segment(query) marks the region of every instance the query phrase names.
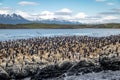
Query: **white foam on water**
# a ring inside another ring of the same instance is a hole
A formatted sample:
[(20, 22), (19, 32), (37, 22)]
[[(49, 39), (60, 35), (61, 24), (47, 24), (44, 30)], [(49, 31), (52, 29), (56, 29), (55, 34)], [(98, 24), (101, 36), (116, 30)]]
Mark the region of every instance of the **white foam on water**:
[(120, 80), (120, 71), (106, 71), (104, 72), (103, 70), (102, 72), (94, 73), (90, 73), (82, 75), (76, 76), (68, 76), (63, 79), (65, 80)]

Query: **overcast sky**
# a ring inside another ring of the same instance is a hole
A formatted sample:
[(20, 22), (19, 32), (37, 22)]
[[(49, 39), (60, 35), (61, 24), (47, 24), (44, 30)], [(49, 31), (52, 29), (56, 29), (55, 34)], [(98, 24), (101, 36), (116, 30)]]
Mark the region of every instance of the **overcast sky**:
[(120, 22), (120, 0), (0, 0), (0, 14), (11, 14), (15, 13), (20, 15), (27, 19), (31, 20), (42, 19), (62, 19), (72, 21), (77, 21), (85, 23), (103, 23), (113, 22), (111, 23), (118, 22), (116, 23)]

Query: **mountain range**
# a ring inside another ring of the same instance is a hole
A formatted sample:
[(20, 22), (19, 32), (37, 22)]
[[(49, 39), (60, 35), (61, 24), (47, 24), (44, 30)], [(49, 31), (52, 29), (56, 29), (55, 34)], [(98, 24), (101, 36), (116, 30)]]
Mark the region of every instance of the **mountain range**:
[(6, 14), (8, 15), (4, 14), (0, 14), (0, 24), (20, 24), (29, 23), (30, 21), (26, 19), (19, 15), (15, 14), (10, 14), (12, 15)]
[(43, 19), (31, 21), (24, 18), (20, 15), (18, 15), (14, 13), (15, 14), (0, 14), (0, 24), (21, 24), (34, 23), (38, 23), (51, 24), (81, 24), (78, 22), (74, 22), (65, 20), (51, 19), (52, 20), (48, 19), (45, 20)]

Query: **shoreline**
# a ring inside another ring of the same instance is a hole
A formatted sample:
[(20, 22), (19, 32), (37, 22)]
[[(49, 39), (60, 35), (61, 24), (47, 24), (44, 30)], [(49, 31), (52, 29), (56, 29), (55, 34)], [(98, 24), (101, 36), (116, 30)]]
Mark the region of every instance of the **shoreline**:
[[(17, 80), (26, 80), (27, 77), (28, 79), (29, 80), (65, 80), (62, 78), (73, 76), (73, 75), (76, 76), (85, 75), (91, 73), (96, 73), (105, 72), (105, 73), (110, 70), (113, 71), (120, 71), (120, 59), (117, 59), (116, 61), (117, 56), (116, 58), (111, 58), (104, 57), (103, 56), (102, 63), (100, 62), (94, 63), (94, 61), (92, 62), (88, 60), (89, 61), (83, 60), (79, 62), (75, 63), (74, 64), (68, 61), (62, 62), (64, 63), (58, 64), (48, 65), (42, 68), (41, 67), (40, 69), (41, 65), (24, 65), (23, 67), (19, 67), (19, 65), (15, 65), (10, 67), (11, 66), (4, 68), (6, 69), (2, 69), (2, 67), (0, 67), (0, 70), (3, 72), (0, 72), (0, 76), (1, 80), (12, 80), (10, 79)], [(19, 71), (19, 68), (21, 68), (21, 71)], [(103, 62), (104, 64), (104, 65), (102, 64)]]
[(89, 27), (91, 28), (87, 27), (82, 27), (84, 28), (0, 28), (1, 30), (4, 29), (8, 30), (9, 29), (14, 29), (12, 30), (17, 29), (22, 29), (20, 30), (25, 29), (120, 29), (120, 28), (116, 28), (112, 27), (114, 28), (106, 27)]
[(4, 40), (0, 40), (0, 42), (9, 42), (23, 40), (36, 39), (39, 38), (37, 39), (44, 38), (51, 38), (64, 37), (85, 37), (94, 38), (98, 38), (98, 39), (100, 38), (104, 38), (112, 36), (119, 36), (120, 34), (117, 34), (105, 36), (97, 36), (99, 37), (94, 36), (82, 35), (68, 35), (64, 34), (66, 35), (58, 35), (44, 36), (40, 36), (34, 37), (22, 38), (18, 39), (20, 38), (16, 39), (12, 39)]
[(68, 24), (51, 24), (37, 23), (30, 23), (26, 24), (0, 24), (0, 29), (40, 29), (44, 28), (45, 29), (50, 29), (48, 28), (53, 29), (72, 29), (87, 28), (116, 28), (116, 29), (120, 28), (120, 23), (112, 23), (98, 24), (70, 24), (72, 25)]

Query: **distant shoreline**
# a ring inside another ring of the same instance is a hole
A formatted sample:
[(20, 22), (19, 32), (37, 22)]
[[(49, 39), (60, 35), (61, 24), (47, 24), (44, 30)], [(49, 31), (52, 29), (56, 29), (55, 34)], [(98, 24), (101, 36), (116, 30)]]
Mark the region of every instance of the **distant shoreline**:
[(103, 24), (85, 24), (73, 25), (75, 24), (71, 25), (65, 24), (67, 25), (63, 24), (49, 24), (35, 23), (31, 23), (29, 24), (0, 24), (0, 29), (76, 29), (91, 28), (97, 28), (95, 29), (99, 28), (97, 29), (101, 28), (99, 29), (103, 28), (107, 29), (105, 28), (110, 29), (112, 28), (113, 29), (119, 29), (120, 28), (120, 24), (119, 23), (115, 23)]

